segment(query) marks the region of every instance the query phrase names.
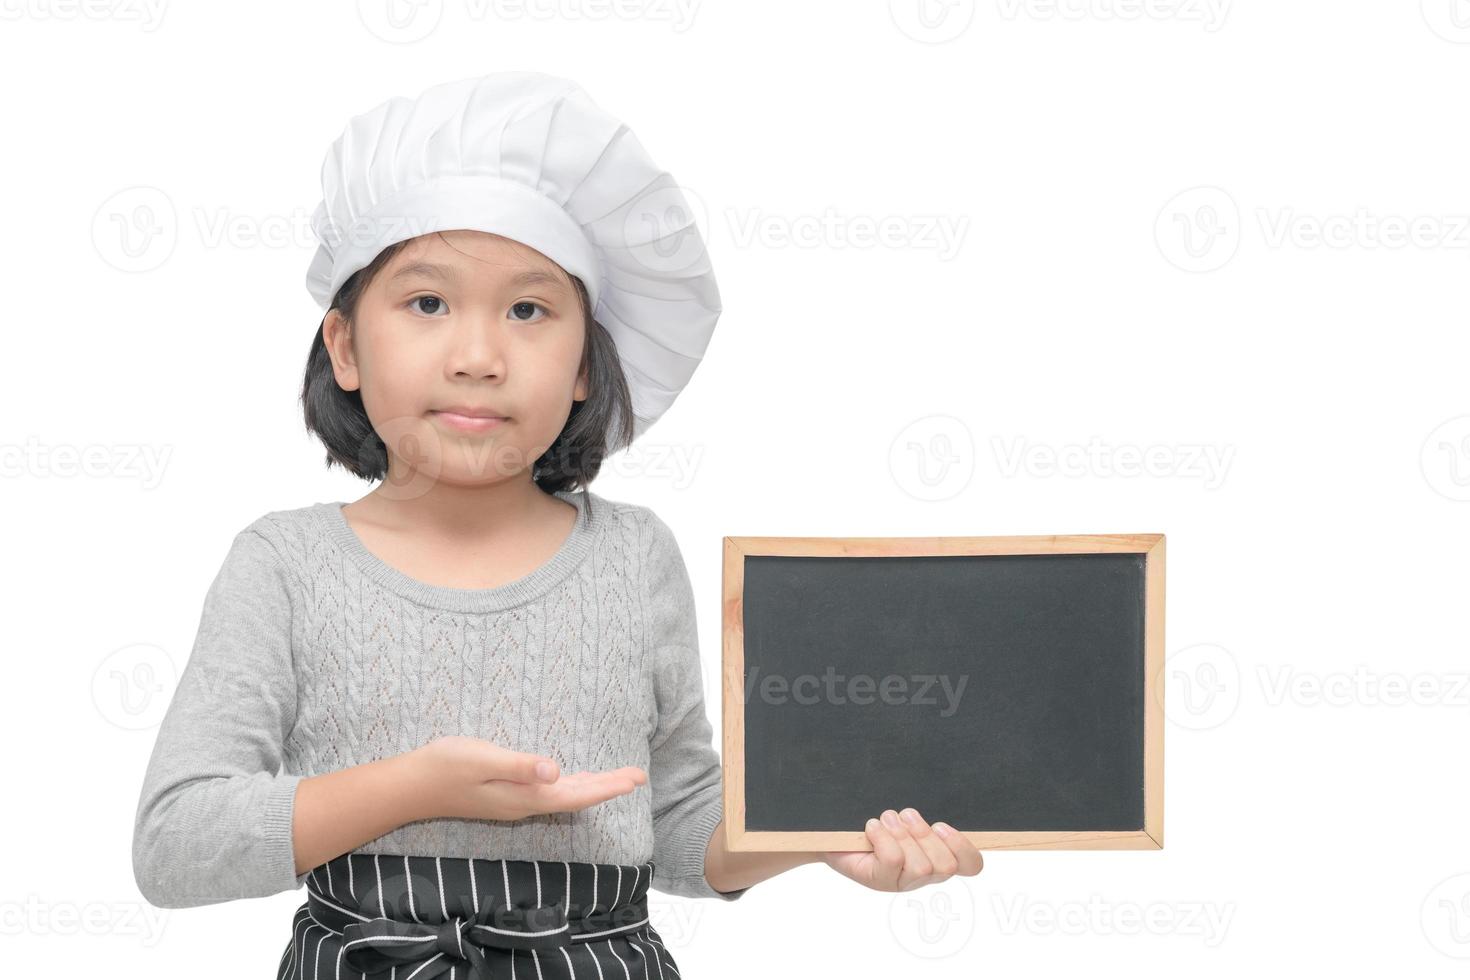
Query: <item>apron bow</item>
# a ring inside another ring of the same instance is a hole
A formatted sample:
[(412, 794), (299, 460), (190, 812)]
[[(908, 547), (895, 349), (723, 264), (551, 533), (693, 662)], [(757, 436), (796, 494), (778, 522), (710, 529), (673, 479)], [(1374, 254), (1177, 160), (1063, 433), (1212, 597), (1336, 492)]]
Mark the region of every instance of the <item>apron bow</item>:
[(416, 966), (414, 980), (433, 980), (448, 973), (451, 968), (468, 964), (471, 978), (490, 978), (484, 947), (508, 949), (538, 949), (568, 945), (571, 935), (565, 909), (559, 905), (522, 909), (501, 907), (490, 913), (488, 923), (457, 917), (440, 924), (414, 923), (381, 917), (347, 925), (342, 934), (344, 959), (357, 971), (371, 973), (393, 966)]

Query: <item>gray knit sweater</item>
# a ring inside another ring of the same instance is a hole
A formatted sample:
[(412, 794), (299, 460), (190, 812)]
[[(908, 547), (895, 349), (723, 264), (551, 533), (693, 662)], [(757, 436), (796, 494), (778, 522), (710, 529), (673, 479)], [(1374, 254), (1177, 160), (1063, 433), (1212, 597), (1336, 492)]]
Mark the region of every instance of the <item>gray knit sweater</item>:
[(733, 900), (748, 890), (720, 893), (704, 877), (704, 850), (722, 814), (721, 771), (705, 709), (692, 587), (670, 527), (648, 508), (576, 490), (556, 494), (580, 509), (574, 530), (552, 559), (523, 578), (492, 590), (437, 587), (409, 577), (368, 552), (334, 501), (264, 514), (237, 534), (206, 596), (194, 646), (157, 736), (136, 812), (132, 857), (137, 884), (147, 900), (160, 907), (188, 907), (295, 890), (306, 880), (294, 870), (291, 818), (299, 779), (397, 755), (445, 734), (467, 735), (556, 759), (564, 772), (641, 766), (651, 778), (632, 792), (580, 811), (507, 821), (439, 818), (411, 822), (363, 845), (354, 852), (634, 864), (654, 860), (653, 887), (672, 894)]

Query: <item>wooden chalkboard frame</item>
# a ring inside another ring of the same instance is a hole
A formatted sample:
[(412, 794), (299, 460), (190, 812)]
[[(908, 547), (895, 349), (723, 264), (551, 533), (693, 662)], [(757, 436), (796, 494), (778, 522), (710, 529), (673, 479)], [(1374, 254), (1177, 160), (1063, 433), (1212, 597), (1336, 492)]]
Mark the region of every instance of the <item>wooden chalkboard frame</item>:
[(1020, 849), (1153, 850), (1163, 848), (1163, 746), (1164, 692), (1161, 674), (1164, 655), (1165, 540), (1164, 534), (1099, 534), (1091, 535), (959, 536), (931, 537), (777, 537), (727, 536), (723, 538), (722, 716), (724, 824), (727, 850), (744, 852), (872, 850), (864, 831), (802, 832), (747, 831), (745, 791), (744, 644), (743, 607), (745, 556), (881, 557), (886, 556), (975, 555), (1142, 554), (1145, 560), (1144, 685), (1144, 822), (1139, 830), (1055, 831), (960, 831), (981, 850)]

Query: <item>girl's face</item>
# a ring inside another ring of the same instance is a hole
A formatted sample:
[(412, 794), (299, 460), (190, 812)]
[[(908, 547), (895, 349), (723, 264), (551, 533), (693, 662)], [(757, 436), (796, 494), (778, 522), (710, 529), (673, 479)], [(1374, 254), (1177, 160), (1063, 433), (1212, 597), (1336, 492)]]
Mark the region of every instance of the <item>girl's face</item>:
[[(578, 295), (567, 273), (542, 254), (512, 239), (476, 231), (448, 231), (411, 240), (374, 278), (360, 298), (350, 332), (333, 310), (323, 332), (338, 384), (345, 390), (360, 390), (365, 411), (390, 455), (390, 480), (411, 476), (421, 492), (426, 478), (464, 487), (499, 482), (526, 472), (553, 443), (567, 421), (573, 401), (587, 398), (587, 375), (581, 368), (586, 326)], [(498, 416), (498, 422), (464, 416)]]

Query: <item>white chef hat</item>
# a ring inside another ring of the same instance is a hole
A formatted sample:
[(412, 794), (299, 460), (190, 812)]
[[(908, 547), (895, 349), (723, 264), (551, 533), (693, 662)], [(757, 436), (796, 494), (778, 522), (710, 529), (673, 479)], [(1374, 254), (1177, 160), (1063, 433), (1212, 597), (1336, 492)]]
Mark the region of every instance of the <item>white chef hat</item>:
[(577, 84), (538, 72), (500, 72), (436, 85), (413, 98), (395, 97), (352, 119), (327, 151), (321, 170), (322, 198), (310, 221), (319, 244), (305, 279), (309, 293), (325, 311), (346, 279), (391, 244), (437, 231), (471, 229), (502, 235), (537, 250), (585, 283), (595, 318), (613, 337), (631, 390), (636, 438), (661, 416), (689, 380), (706, 348), (722, 307), (711, 264), (687, 199), (670, 174), (656, 166), (629, 127), (599, 108)]

